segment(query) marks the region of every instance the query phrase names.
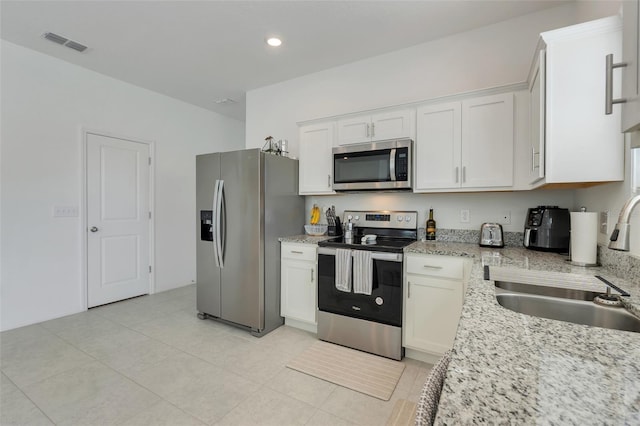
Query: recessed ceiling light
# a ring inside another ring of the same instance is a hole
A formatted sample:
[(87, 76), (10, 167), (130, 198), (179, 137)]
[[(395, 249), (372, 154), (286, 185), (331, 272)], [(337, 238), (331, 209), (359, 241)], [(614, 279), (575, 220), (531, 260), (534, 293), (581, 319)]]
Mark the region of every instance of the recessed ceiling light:
[(274, 37), (270, 37), (272, 38), (268, 38), (266, 41), (269, 46), (276, 47), (280, 46), (282, 44), (282, 40), (280, 38)]

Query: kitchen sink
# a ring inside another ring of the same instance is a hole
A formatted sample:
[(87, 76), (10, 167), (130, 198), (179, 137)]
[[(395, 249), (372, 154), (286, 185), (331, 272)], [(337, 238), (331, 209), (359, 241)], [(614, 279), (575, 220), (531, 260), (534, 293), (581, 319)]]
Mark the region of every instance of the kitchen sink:
[(553, 287), (532, 285), (500, 281), (496, 281), (495, 288), (497, 302), (502, 306), (513, 311), (533, 316), (605, 328), (636, 332), (640, 332), (640, 319), (622, 307), (616, 307), (604, 306), (594, 303), (593, 299), (601, 293)]

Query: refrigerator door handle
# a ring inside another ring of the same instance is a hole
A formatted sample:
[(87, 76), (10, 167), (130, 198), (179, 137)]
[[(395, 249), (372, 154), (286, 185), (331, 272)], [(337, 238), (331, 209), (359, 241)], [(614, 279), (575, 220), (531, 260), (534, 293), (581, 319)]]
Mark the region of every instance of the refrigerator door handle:
[(219, 267), (218, 252), (217, 254), (218, 227), (217, 225), (218, 221), (218, 212), (216, 208), (218, 199), (218, 194), (219, 180), (216, 180), (214, 187), (212, 209), (212, 225), (211, 227), (212, 231), (213, 249), (215, 261), (216, 266)]
[(216, 266), (220, 268), (224, 267), (223, 261), (222, 242), (222, 214), (223, 192), (224, 180), (216, 180), (216, 187), (214, 197), (215, 225), (214, 250), (214, 255), (216, 259)]
[(226, 232), (227, 228), (226, 221), (226, 207), (224, 187), (224, 180), (221, 180), (219, 190), (219, 224), (220, 228), (219, 233), (218, 244), (219, 262), (222, 269), (224, 266), (224, 258), (226, 246)]
[(221, 218), (221, 202), (222, 204), (221, 192), (222, 180), (216, 180), (214, 188), (212, 211), (213, 211), (213, 222), (212, 226), (213, 246), (214, 255), (216, 267), (222, 267), (221, 256), (221, 228), (220, 224)]

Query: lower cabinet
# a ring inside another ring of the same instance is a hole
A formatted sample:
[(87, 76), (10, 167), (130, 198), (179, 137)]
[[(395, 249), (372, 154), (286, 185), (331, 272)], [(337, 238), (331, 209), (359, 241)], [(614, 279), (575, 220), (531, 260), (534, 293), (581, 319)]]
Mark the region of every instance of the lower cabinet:
[(315, 332), (316, 321), (317, 299), (317, 244), (303, 244), (282, 242), (281, 247), (281, 314), (286, 320), (287, 324)]
[(405, 263), (403, 341), (403, 347), (439, 356), (452, 347), (461, 313), (465, 291), (471, 264), (470, 259), (433, 255), (407, 254), (405, 258)]

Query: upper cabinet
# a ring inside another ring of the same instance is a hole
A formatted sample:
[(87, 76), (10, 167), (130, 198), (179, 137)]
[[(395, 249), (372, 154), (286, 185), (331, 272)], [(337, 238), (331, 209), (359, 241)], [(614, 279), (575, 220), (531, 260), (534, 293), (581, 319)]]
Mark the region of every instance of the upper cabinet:
[(335, 138), (335, 126), (334, 122), (325, 122), (316, 124), (301, 126), (299, 129), (299, 149), (300, 153), (299, 164), (299, 193), (303, 195), (326, 194), (332, 194), (336, 193), (332, 189), (332, 150)]
[(545, 162), (545, 93), (546, 49), (540, 49), (537, 53), (532, 69), (532, 73), (529, 86), (529, 96), (530, 101), (529, 110), (529, 122), (530, 126), (527, 162), (527, 183), (532, 184), (544, 178)]
[[(542, 33), (530, 72), (530, 109), (531, 145), (529, 154), (520, 166), (530, 170), (530, 183), (535, 182), (534, 187), (546, 184), (556, 185), (594, 183), (623, 180), (624, 175), (624, 145), (623, 136), (620, 132), (620, 112), (615, 107), (612, 115), (605, 115), (605, 91), (606, 79), (605, 58), (609, 53), (620, 59), (622, 30), (620, 17), (611, 17)], [(614, 86), (613, 95), (619, 97), (619, 86)]]
[(417, 110), (417, 133), (415, 149), (415, 181), (414, 192), (427, 192), (462, 189), (466, 190), (510, 188), (513, 184), (514, 108), (512, 92), (469, 99), (463, 101), (421, 106)]
[(404, 138), (413, 138), (414, 134), (414, 123), (413, 118), (415, 110), (409, 109), (388, 112), (364, 115), (337, 120), (337, 145), (344, 145), (389, 139)]
[[(640, 68), (639, 64), (640, 56), (640, 9), (639, 0), (628, 0), (623, 2), (623, 38), (622, 61), (626, 66), (622, 68), (622, 93), (621, 97), (627, 101), (622, 104), (622, 132), (640, 130)], [(614, 61), (618, 59), (614, 56)]]

